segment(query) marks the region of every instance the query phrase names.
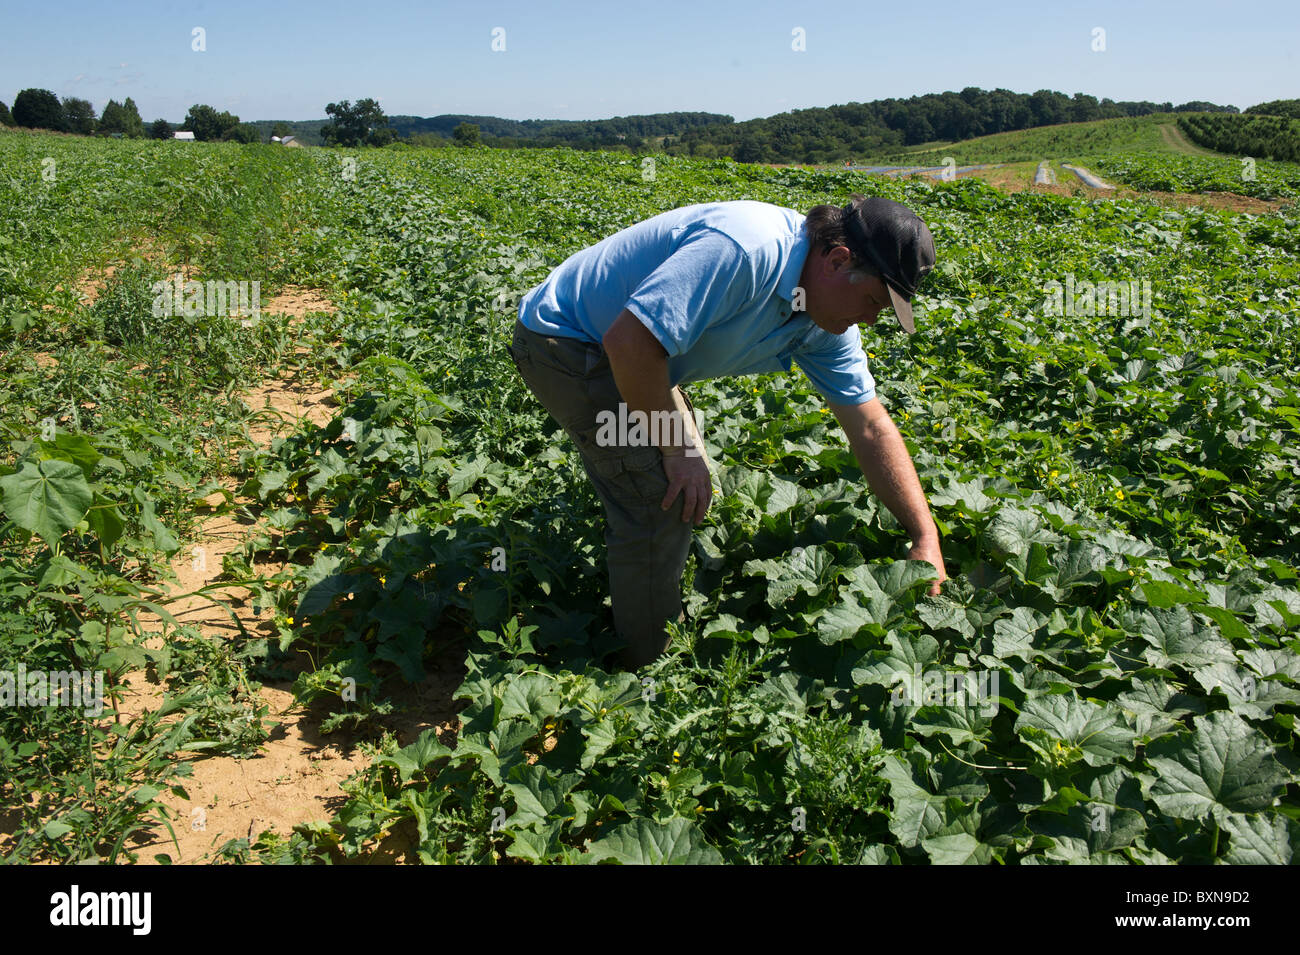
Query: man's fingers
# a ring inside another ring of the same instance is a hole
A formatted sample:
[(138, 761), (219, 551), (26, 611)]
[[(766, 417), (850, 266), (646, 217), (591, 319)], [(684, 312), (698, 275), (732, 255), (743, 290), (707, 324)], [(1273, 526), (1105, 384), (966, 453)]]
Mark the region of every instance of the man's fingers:
[(682, 512), (682, 522), (691, 522), (693, 514), (696, 508), (697, 500), (697, 491), (693, 484), (687, 482), (683, 489), (684, 497)]
[(685, 482), (679, 479), (670, 479), (670, 483), (666, 495), (661, 503), (661, 509), (666, 511), (670, 509), (678, 494), (682, 492)]
[(711, 483), (706, 491), (702, 488), (697, 488), (696, 493), (696, 507), (693, 509), (694, 513), (693, 523), (697, 524), (701, 523), (706, 515), (709, 506), (711, 502)]
[(677, 495), (681, 494), (681, 485), (675, 481), (668, 481), (668, 493), (663, 496), (663, 500), (659, 503), (659, 507), (665, 511), (672, 507), (672, 503), (677, 499)]

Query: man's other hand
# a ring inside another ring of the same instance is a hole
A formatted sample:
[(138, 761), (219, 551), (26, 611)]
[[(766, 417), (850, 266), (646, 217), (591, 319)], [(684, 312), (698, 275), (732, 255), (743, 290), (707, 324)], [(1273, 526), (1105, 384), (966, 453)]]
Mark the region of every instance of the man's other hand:
[(684, 495), (682, 522), (691, 522), (698, 525), (704, 518), (711, 503), (712, 487), (709, 469), (702, 456), (685, 454), (679, 451), (675, 453), (663, 453), (663, 469), (670, 485), (662, 504), (663, 510), (669, 510), (679, 493)]

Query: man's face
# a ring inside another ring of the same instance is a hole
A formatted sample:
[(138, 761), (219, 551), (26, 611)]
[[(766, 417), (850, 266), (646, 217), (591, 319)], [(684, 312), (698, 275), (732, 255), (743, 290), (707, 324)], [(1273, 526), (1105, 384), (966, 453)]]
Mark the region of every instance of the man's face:
[(881, 310), (892, 307), (887, 288), (881, 278), (874, 276), (853, 284), (848, 277), (853, 258), (846, 247), (840, 246), (832, 249), (824, 256), (814, 252), (810, 254), (801, 274), (801, 284), (805, 291), (806, 314), (818, 327), (832, 334), (842, 334), (855, 324), (874, 325)]

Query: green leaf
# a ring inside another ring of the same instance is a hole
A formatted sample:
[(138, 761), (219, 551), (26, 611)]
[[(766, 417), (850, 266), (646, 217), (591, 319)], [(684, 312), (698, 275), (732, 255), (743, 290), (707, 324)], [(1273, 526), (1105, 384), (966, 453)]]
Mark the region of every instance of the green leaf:
[(992, 861), (991, 848), (978, 840), (975, 836), (965, 832), (930, 837), (923, 840), (922, 845), (934, 865), (984, 865)]
[(1222, 862), (1234, 865), (1290, 865), (1300, 845), (1300, 824), (1280, 814), (1266, 813), (1247, 815), (1232, 813), (1222, 821), (1223, 830), (1229, 835), (1229, 849)]
[(0, 487), (3, 491), (3, 508), (8, 517), (20, 527), (40, 536), (47, 544), (51, 544), (77, 525), (93, 502), (93, 494), (80, 467), (70, 462), (58, 460), (45, 460), (38, 462), (25, 461), (19, 472), (0, 478)]
[(141, 521), (144, 527), (151, 532), (156, 547), (165, 554), (169, 556), (176, 553), (180, 548), (180, 543), (171, 532), (156, 516), (156, 503), (151, 500), (146, 500), (141, 509)]
[(86, 520), (105, 547), (111, 547), (121, 536), (125, 527), (125, 521), (114, 503), (96, 491), (93, 497), (93, 504), (86, 515)]
[(553, 776), (542, 766), (534, 764), (530, 766), (516, 766), (510, 773), (505, 787), (515, 799), (516, 809), (507, 822), (508, 827), (527, 827), (546, 820), (564, 801), (568, 795), (582, 779), (582, 774), (576, 773)]
[(1043, 622), (1042, 617), (1029, 607), (1015, 607), (1010, 617), (1000, 618), (993, 623), (993, 654), (1001, 660), (1016, 658), (1028, 662), (1032, 659), (1034, 637)]
[(873, 684), (891, 688), (901, 681), (911, 679), (922, 673), (927, 665), (938, 659), (939, 646), (936, 640), (928, 634), (910, 636), (891, 631), (886, 638), (889, 649), (874, 651), (864, 656), (851, 671), (851, 679), (855, 685)]
[(798, 485), (766, 473), (740, 468), (732, 468), (724, 471), (720, 478), (721, 491), (725, 496), (736, 498), (761, 514), (774, 515), (793, 507), (798, 501)]
[(889, 784), (890, 798), (894, 805), (889, 818), (889, 828), (903, 847), (910, 848), (919, 845), (923, 839), (938, 831), (944, 823), (943, 805), (944, 797), (933, 795), (914, 781), (912, 770), (900, 754), (889, 754), (878, 772)]
[[(1136, 733), (1125, 724), (1122, 712), (1112, 707), (1104, 707), (1070, 694), (1053, 694), (1033, 698), (1024, 704), (1014, 728), (1031, 747), (1037, 750), (1051, 763), (1068, 763), (1080, 758), (1090, 765), (1097, 766), (1132, 757), (1135, 753)], [(1046, 734), (1046, 740), (1025, 732), (1025, 728), (1037, 729)]]
[(843, 571), (825, 549), (817, 546), (811, 546), (791, 553), (787, 558), (778, 560), (752, 560), (744, 563), (742, 570), (747, 575), (767, 578), (767, 600), (772, 607), (780, 606), (799, 592), (816, 595), (829, 588)]
[(1171, 607), (1177, 604), (1188, 604), (1201, 603), (1206, 600), (1205, 594), (1189, 590), (1171, 582), (1155, 580), (1144, 580), (1140, 586), (1141, 593), (1148, 604), (1154, 607), (1163, 608)]
[(1230, 814), (1258, 812), (1270, 808), (1288, 780), (1288, 775), (1276, 761), (1266, 737), (1235, 714), (1217, 710), (1207, 716), (1194, 718), (1195, 732), (1177, 737), (1166, 737), (1151, 744), (1146, 759), (1158, 775), (1150, 790), (1151, 797), (1164, 812), (1177, 818), (1199, 820), (1211, 814), (1222, 823)]
[(87, 481), (92, 481), (94, 470), (101, 457), (100, 453), (84, 435), (61, 432), (56, 434), (53, 442), (38, 438), (35, 443), (43, 459), (54, 459), (65, 460), (78, 465)]
[(1149, 664), (1158, 667), (1167, 667), (1171, 664), (1193, 669), (1218, 663), (1232, 664), (1237, 661), (1231, 645), (1209, 626), (1197, 619), (1186, 605), (1181, 604), (1167, 609), (1151, 609), (1126, 613), (1122, 619), (1122, 626), (1127, 630), (1138, 632), (1151, 648), (1143, 653)]
[(696, 826), (691, 821), (676, 816), (663, 825), (642, 817), (623, 824), (589, 845), (588, 857), (592, 862), (615, 861), (621, 864), (696, 864), (713, 865), (722, 864), (723, 860), (717, 850), (707, 844)]
[(501, 708), (499, 716), (502, 720), (521, 717), (540, 729), (544, 718), (555, 714), (560, 702), (554, 678), (538, 673), (526, 673), (510, 677), (501, 694)]

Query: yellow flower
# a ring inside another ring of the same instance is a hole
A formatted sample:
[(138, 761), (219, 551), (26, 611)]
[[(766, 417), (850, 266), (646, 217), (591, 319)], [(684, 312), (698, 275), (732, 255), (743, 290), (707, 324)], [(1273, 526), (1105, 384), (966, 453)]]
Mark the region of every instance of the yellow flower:
[(1048, 476), (1051, 478), (1055, 478), (1059, 476), (1059, 470), (1053, 469)]
[(1124, 500), (1124, 494), (1122, 490), (1116, 490), (1116, 498), (1121, 501)]
[(379, 576), (379, 580), (382, 586), (386, 584), (386, 577), (384, 576)]
[(1078, 486), (1078, 482), (1073, 480), (1070, 484), (1071, 489), (1072, 488), (1077, 488)]

